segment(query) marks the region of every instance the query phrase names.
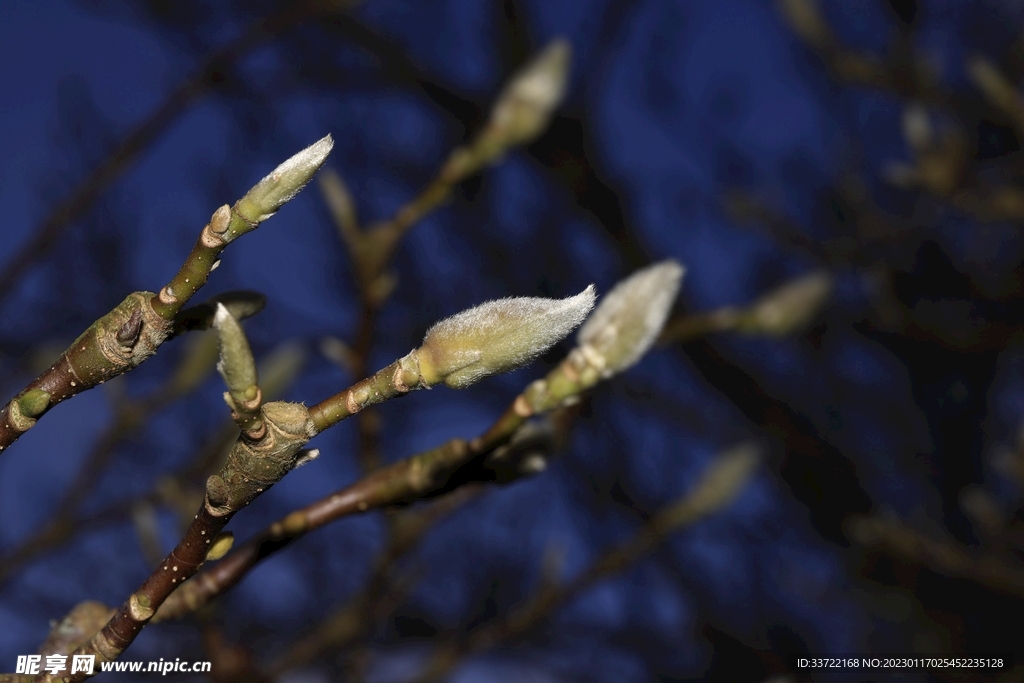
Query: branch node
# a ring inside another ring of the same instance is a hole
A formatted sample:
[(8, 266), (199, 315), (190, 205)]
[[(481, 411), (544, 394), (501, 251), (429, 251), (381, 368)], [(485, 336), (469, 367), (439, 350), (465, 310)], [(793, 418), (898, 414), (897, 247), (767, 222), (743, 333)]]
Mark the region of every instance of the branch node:
[(145, 594), (133, 593), (129, 600), (129, 608), (132, 619), (137, 622), (147, 622), (152, 616), (154, 612), (149, 599)]

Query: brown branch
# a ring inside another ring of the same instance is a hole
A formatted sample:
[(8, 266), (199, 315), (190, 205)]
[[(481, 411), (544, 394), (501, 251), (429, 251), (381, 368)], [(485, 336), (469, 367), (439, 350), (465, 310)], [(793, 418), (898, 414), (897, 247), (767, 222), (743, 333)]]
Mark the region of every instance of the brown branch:
[(851, 536), (861, 544), (869, 548), (878, 548), (902, 560), (921, 564), (938, 573), (955, 578), (965, 579), (1007, 595), (1024, 596), (1024, 567), (1005, 558), (988, 553), (980, 553), (952, 540), (933, 540), (899, 521), (866, 516), (853, 519), (850, 528)]
[(535, 594), (501, 621), (472, 631), (466, 639), (449, 643), (436, 650), (414, 683), (433, 683), (442, 679), (459, 665), (466, 657), (522, 636), (561, 606), (573, 599), (601, 580), (615, 575), (649, 553), (669, 535), (729, 505), (740, 492), (753, 474), (759, 459), (757, 449), (749, 445), (743, 445), (719, 455), (711, 464), (693, 490), (664, 509), (652, 518), (643, 529), (632, 538), (608, 551), (588, 568), (567, 583), (561, 584), (550, 580), (543, 582)]
[(150, 357), (174, 333), (176, 316), (219, 264), (218, 257), (227, 245), (242, 235), (253, 230), (299, 192), (323, 163), (334, 144), (329, 135), (290, 158), (257, 184), (232, 207), (225, 205), (219, 208), (205, 227), (177, 275), (157, 294), (150, 292), (134, 292), (110, 312), (97, 320), (61, 355), (55, 363), (0, 409), (0, 452), (11, 445), (43, 415), (60, 402), (133, 369)]
[(924, 61), (910, 53), (905, 44), (898, 44), (897, 49), (882, 58), (867, 52), (856, 52), (843, 45), (827, 23), (820, 9), (818, 0), (781, 0), (778, 4), (780, 12), (796, 34), (812, 49), (817, 52), (824, 63), (837, 80), (871, 87), (903, 96), (938, 104), (946, 102), (946, 96), (937, 77)]
[(478, 497), (483, 490), (480, 486), (466, 485), (442, 497), (422, 508), (414, 508), (398, 513), (392, 517), (391, 530), (387, 545), (376, 558), (371, 575), (364, 588), (357, 595), (334, 611), (307, 635), (297, 641), (267, 667), (269, 678), (276, 679), (286, 672), (302, 665), (329, 651), (343, 648), (366, 636), (374, 623), (384, 615), (393, 611), (403, 593), (395, 584), (395, 564), (417, 546), (419, 542), (434, 525), (464, 505)]
[[(574, 352), (545, 378), (532, 383), (485, 433), (471, 442), (454, 439), (438, 447), (400, 461), (370, 474), (353, 484), (290, 514), (272, 525), (178, 590), (161, 608), (158, 620), (178, 618), (201, 607), (239, 583), (262, 559), (286, 547), (311, 531), (341, 518), (379, 508), (408, 503), (446, 492), (471, 481), (488, 481), (496, 478), (495, 471), (507, 469), (500, 446), (508, 443), (530, 416), (550, 410), (573, 400), (598, 381), (599, 375), (582, 355)], [(387, 393), (400, 395), (389, 381), (401, 368), (398, 361), (368, 380), (310, 409), (312, 425), (327, 424), (325, 414), (341, 418), (349, 416), (350, 396), (355, 404), (374, 396), (372, 387), (380, 385), (377, 396)], [(329, 401), (333, 409), (320, 408)]]
[[(315, 432), (305, 408), (298, 404), (274, 402), (262, 406), (262, 418), (266, 428), (259, 439), (239, 437), (224, 467), (208, 480), (205, 499), (181, 540), (161, 564), (125, 602), (106, 625), (73, 653), (80, 655), (95, 655), (98, 662), (113, 661), (132, 643), (166, 599), (202, 566), (221, 532), (234, 515), (308, 457), (300, 453), (301, 448)], [(83, 672), (58, 678), (53, 674), (42, 675), (37, 680), (47, 682), (79, 683), (89, 676)]]

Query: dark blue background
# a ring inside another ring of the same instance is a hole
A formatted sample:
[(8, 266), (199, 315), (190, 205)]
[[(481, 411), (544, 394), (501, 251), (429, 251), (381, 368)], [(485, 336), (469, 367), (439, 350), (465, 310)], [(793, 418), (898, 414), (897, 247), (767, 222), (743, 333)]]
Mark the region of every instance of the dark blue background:
[[(1019, 648), (1019, 596), (1005, 596), (850, 544), (845, 524), (853, 514), (894, 514), (934, 537), (947, 536), (977, 549), (981, 539), (958, 507), (962, 489), (980, 483), (1011, 516), (1020, 492), (986, 464), (989, 453), (1015, 440), (1024, 394), (1021, 347), (1013, 333), (991, 344), (942, 346), (939, 332), (994, 320), (1020, 326), (1020, 224), (979, 222), (924, 193), (892, 189), (879, 176), (882, 165), (911, 157), (899, 129), (905, 96), (836, 81), (768, 1), (554, 0), (516, 2), (514, 32), (501, 2), (365, 0), (341, 29), (306, 22), (258, 48), (211, 83), (19, 283), (0, 309), (3, 390), (11, 395), (30, 378), (30, 360), (42, 344), (61, 347), (131, 290), (160, 288), (173, 275), (213, 208), (233, 200), (287, 155), (330, 131), (337, 142), (328, 164), (347, 181), (364, 223), (386, 218), (428, 182), (450, 149), (479, 127), (501, 82), (524, 57), (558, 35), (573, 42), (573, 79), (567, 103), (549, 136), (460, 187), (454, 201), (413, 228), (395, 261), (400, 285), (383, 315), (372, 365), (379, 368), (415, 345), (430, 322), (482, 300), (509, 295), (569, 296), (593, 281), (602, 293), (640, 264), (672, 256), (688, 266), (679, 311), (739, 305), (815, 267), (832, 269), (838, 289), (812, 330), (782, 340), (726, 335), (655, 351), (639, 366), (596, 391), (563, 456), (542, 476), (488, 492), (438, 527), (418, 553), (424, 575), (397, 618), (378, 635), (381, 681), (410, 670), (432, 642), (401, 635), (444, 633), (500, 616), (531, 592), (545, 547), (555, 542), (566, 550), (566, 575), (574, 574), (694, 482), (715, 452), (750, 437), (766, 447), (765, 465), (734, 506), (676, 535), (649, 559), (573, 601), (521, 644), (473, 660), (454, 680), (606, 681), (759, 680), (783, 670), (786, 653), (953, 651), (965, 653)], [(0, 268), (27, 241), (46, 213), (216, 47), (275, 6), (273, 2), (99, 3), (11, 0), (0, 4)], [(311, 352), (305, 372), (286, 397), (312, 404), (353, 379), (314, 352), (322, 335), (351, 338), (359, 315), (348, 259), (313, 186), (257, 231), (231, 246), (203, 295), (241, 287), (266, 293), (268, 308), (247, 324), (258, 357), (288, 338), (301, 340)], [(1021, 160), (1013, 130), (984, 105), (964, 74), (963, 59), (978, 50), (999, 59), (1021, 28), (1024, 8), (1013, 2), (924, 1), (909, 25), (885, 1), (826, 2), (826, 16), (846, 46), (879, 54), (913, 27), (912, 45), (938, 69), (953, 105), (934, 116), (967, 132), (989, 172), (1012, 180)], [(223, 601), (224, 632), (260, 653), (274, 652), (361, 586), (380, 540), (381, 519), (370, 516), (338, 522), (264, 563)], [(86, 597), (117, 605), (148, 572), (129, 522), (92, 531), (26, 567), (0, 594), (0, 668), (39, 646), (52, 620)], [(57, 408), (0, 459), (0, 547), (14, 547), (43, 523), (110, 413), (108, 392), (98, 389)], [(423, 392), (383, 407), (383, 451), (390, 461), (485, 428), (520, 389), (559, 356), (461, 392)], [(159, 475), (183, 464), (225, 417), (217, 380), (162, 412), (141, 437), (126, 444), (84, 508), (88, 511), (147, 490)], [(354, 429), (348, 423), (315, 439), (323, 457), (291, 475), (231, 523), (237, 538), (357, 478)], [(881, 330), (873, 302), (880, 272), (890, 277), (903, 306), (934, 302), (933, 337)], [(876, 245), (862, 239), (840, 192), (854, 177), (902, 235)], [(191, 629), (172, 625), (146, 629), (129, 658), (204, 658)], [(756, 222), (735, 220), (725, 201), (737, 189), (761, 199), (816, 248), (799, 248)], [(180, 339), (124, 381), (125, 390), (139, 396), (166, 378), (183, 345)], [(388, 42), (375, 54), (355, 27)], [(174, 518), (163, 515), (166, 547), (174, 541)], [(290, 680), (326, 681), (327, 667)], [(859, 680), (838, 671), (820, 680)]]

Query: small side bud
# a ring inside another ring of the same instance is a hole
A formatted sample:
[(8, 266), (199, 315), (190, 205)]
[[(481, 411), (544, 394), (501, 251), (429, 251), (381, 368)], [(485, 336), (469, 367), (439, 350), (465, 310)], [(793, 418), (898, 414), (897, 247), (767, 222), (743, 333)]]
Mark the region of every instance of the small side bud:
[(608, 294), (580, 330), (577, 337), (580, 350), (588, 362), (602, 370), (602, 376), (608, 377), (632, 366), (644, 355), (658, 337), (677, 295), (684, 269), (677, 261), (667, 260), (640, 270), (618, 284)]
[(231, 396), (237, 403), (246, 401), (246, 391), (257, 383), (256, 369), (254, 359), (246, 337), (240, 325), (231, 315), (223, 304), (218, 303), (213, 325), (218, 333), (220, 345), (220, 359), (217, 368), (223, 378)]
[(214, 561), (223, 558), (233, 546), (234, 542), (234, 537), (232, 532), (224, 532), (217, 536), (217, 537), (210, 546), (205, 559), (207, 561)]
[(499, 96), (491, 115), (490, 124), (493, 129), (501, 132), (500, 136), (507, 147), (532, 140), (546, 128), (554, 110), (561, 104), (566, 92), (571, 54), (570, 44), (565, 39), (556, 39), (511, 79)]
[(253, 187), (236, 205), (237, 209), (247, 220), (258, 223), (268, 219), (282, 206), (298, 194), (322, 165), (333, 147), (333, 138), (328, 135), (296, 154), (280, 165)]
[(51, 394), (41, 389), (33, 389), (26, 392), (17, 399), (19, 409), (22, 415), (28, 418), (36, 418), (43, 414), (49, 405)]
[(834, 277), (826, 271), (815, 271), (791, 281), (766, 294), (753, 303), (748, 309), (741, 314), (737, 329), (744, 332), (777, 336), (789, 335), (805, 327), (821, 309), (831, 296), (834, 286)]
[(423, 384), (428, 386), (442, 382), (453, 388), (464, 388), (489, 375), (510, 371), (531, 361), (562, 339), (581, 323), (593, 307), (596, 296), (594, 286), (590, 285), (579, 294), (561, 300), (529, 297), (507, 298), (485, 303), (438, 322), (429, 329), (417, 354)]

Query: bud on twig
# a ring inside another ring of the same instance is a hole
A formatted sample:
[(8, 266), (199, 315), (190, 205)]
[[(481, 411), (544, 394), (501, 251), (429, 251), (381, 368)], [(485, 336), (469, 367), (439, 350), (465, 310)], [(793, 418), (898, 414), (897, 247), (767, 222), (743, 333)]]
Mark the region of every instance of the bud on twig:
[(642, 269), (618, 284), (607, 295), (578, 333), (577, 338), (580, 350), (591, 365), (595, 365), (605, 378), (633, 366), (642, 357), (658, 337), (677, 295), (684, 269), (679, 263), (673, 260), (667, 260)]
[(239, 324), (223, 305), (218, 303), (214, 323), (219, 336), (220, 348), (220, 360), (217, 367), (232, 395), (244, 395), (249, 387), (256, 385), (256, 372), (254, 359), (244, 332)]
[(720, 509), (731, 503), (746, 484), (761, 460), (761, 448), (752, 442), (744, 442), (727, 449), (716, 457), (702, 474), (698, 483), (680, 504), (672, 506), (658, 515), (673, 526), (678, 526), (692, 519), (703, 516)]
[(834, 278), (828, 271), (815, 271), (787, 283), (761, 297), (740, 315), (737, 324), (737, 329), (742, 332), (783, 336), (788, 335), (808, 324), (831, 296), (834, 285)]
[(259, 418), (259, 408), (262, 402), (262, 395), (258, 385), (255, 361), (245, 334), (240, 325), (222, 304), (218, 303), (214, 323), (218, 333), (220, 345), (220, 359), (217, 368), (229, 390), (224, 395), (225, 400), (233, 411), (232, 417), (244, 431), (259, 430), (262, 424)]
[(326, 202), (339, 233), (349, 249), (355, 253), (361, 246), (362, 233), (360, 229), (353, 199), (348, 187), (337, 173), (328, 168), (318, 177), (319, 188)]
[(580, 294), (560, 300), (528, 297), (502, 299), (485, 303), (441, 321), (430, 328), (417, 352), (423, 384), (427, 386), (442, 382), (453, 388), (465, 388), (485, 376), (512, 370), (534, 359), (567, 335), (582, 322), (593, 307), (596, 296), (594, 288), (591, 284)]
[(568, 78), (571, 47), (565, 39), (555, 39), (538, 56), (513, 77), (500, 95), (492, 111), (489, 125), (496, 139), (500, 139), (505, 148), (532, 140), (546, 128), (553, 112), (561, 103), (565, 95)]
[(237, 210), (249, 221), (259, 223), (269, 218), (282, 206), (300, 192), (325, 161), (334, 144), (331, 135), (327, 135), (282, 163), (252, 188), (236, 205)]
[(1014, 85), (1000, 70), (997, 65), (981, 55), (975, 55), (967, 60), (966, 70), (970, 78), (990, 103), (1012, 117), (1019, 131), (1024, 129), (1024, 98)]
[(206, 557), (206, 561), (215, 561), (224, 557), (232, 547), (234, 543), (234, 536), (232, 532), (222, 532), (214, 541), (207, 552)]

